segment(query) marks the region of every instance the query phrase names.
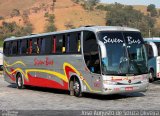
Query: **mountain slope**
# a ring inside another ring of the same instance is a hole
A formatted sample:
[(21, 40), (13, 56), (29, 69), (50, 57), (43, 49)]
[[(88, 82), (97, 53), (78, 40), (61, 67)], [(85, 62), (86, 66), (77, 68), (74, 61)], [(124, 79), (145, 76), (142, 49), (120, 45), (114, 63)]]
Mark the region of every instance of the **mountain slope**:
[[(24, 20), (23, 16), (24, 12), (27, 12), (28, 14), (28, 18), (29, 22), (33, 25), (34, 31), (33, 29), (33, 33), (41, 33), (45, 31), (45, 27), (47, 24), (46, 18), (44, 17), (46, 13), (53, 14), (55, 15), (55, 25), (57, 28), (57, 30), (62, 30), (67, 29), (67, 25), (69, 24), (73, 27), (77, 27), (87, 25), (106, 25), (105, 16), (106, 18), (106, 12), (104, 11), (96, 10), (90, 11), (84, 10), (84, 9), (80, 4), (76, 4), (71, 0), (57, 0), (55, 1), (57, 2), (53, 3), (54, 0), (0, 0), (0, 16), (4, 16), (4, 20), (0, 20), (0, 26), (3, 21), (9, 22), (13, 22), (14, 21), (19, 25), (24, 26)], [(142, 6), (138, 5), (133, 7), (138, 10), (139, 10), (147, 15), (146, 6)], [(20, 16), (11, 17), (10, 15), (13, 10), (14, 9), (18, 9), (20, 12)], [(160, 19), (158, 18), (157, 22), (157, 26), (160, 26)], [(54, 7), (53, 5), (54, 3)]]

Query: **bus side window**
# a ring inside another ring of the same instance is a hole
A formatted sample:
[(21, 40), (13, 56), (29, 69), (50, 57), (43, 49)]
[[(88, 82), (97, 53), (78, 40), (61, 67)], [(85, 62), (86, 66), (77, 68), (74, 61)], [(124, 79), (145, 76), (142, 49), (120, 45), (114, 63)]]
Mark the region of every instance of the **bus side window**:
[(39, 54), (38, 39), (33, 39), (32, 42), (33, 40), (32, 47), (32, 54)]
[(37, 52), (36, 52), (38, 55), (38, 50), (40, 54), (48, 54), (52, 53), (52, 37), (50, 36), (43, 36), (45, 37), (40, 38), (37, 40), (35, 40), (39, 42), (38, 43), (36, 42), (38, 44), (34, 44), (37, 45), (35, 47)]
[(22, 40), (21, 45), (21, 52), (24, 56), (26, 54), (27, 50), (27, 40)]
[(77, 49), (78, 51), (77, 44), (77, 37), (76, 33), (70, 33), (70, 37), (69, 44), (70, 45), (69, 48), (69, 52), (72, 53), (77, 53), (78, 52)]
[(56, 53), (56, 36), (53, 36), (52, 41), (52, 53)]
[[(62, 49), (62, 53), (64, 53), (69, 52), (68, 47), (69, 49), (68, 44), (69, 46), (68, 42), (65, 42), (70, 40), (64, 36), (66, 35), (63, 35), (63, 39), (62, 42), (63, 44)], [(67, 44), (67, 45), (66, 46), (66, 44)]]
[(67, 35), (67, 46), (66, 44), (67, 48), (67, 51), (70, 53), (80, 53), (80, 48), (81, 50), (80, 45), (80, 33), (76, 32), (72, 33), (71, 33)]
[(28, 39), (30, 40), (27, 40), (28, 47), (27, 48), (27, 54), (32, 54), (32, 39)]
[(61, 35), (57, 35), (56, 38), (57, 38), (56, 41), (56, 53), (62, 53), (63, 41), (63, 37)]
[(10, 42), (5, 42), (4, 45), (4, 53), (5, 55), (9, 55)]
[(38, 45), (39, 51), (36, 51), (40, 53), (41, 50), (42, 40), (41, 38), (38, 38), (37, 43), (38, 41)]
[(22, 40), (19, 40), (18, 43), (18, 54), (21, 55), (22, 53)]
[(45, 54), (49, 54), (52, 53), (52, 36), (46, 36), (45, 39)]
[(78, 53), (82, 52), (81, 51), (81, 33), (78, 33), (78, 40), (77, 42), (78, 44), (77, 43)]
[(152, 46), (148, 44), (145, 44), (146, 50), (147, 50), (148, 58), (149, 59), (153, 58), (154, 56)]
[(17, 47), (17, 41), (13, 41), (12, 46), (12, 55), (16, 55), (17, 53), (17, 49), (18, 45)]
[(10, 42), (9, 55), (12, 55), (12, 53), (13, 41)]
[(41, 40), (41, 49), (40, 53), (43, 54), (45, 53), (45, 39), (43, 37)]
[(94, 33), (89, 31), (84, 31), (84, 35), (83, 46), (84, 50), (83, 48), (85, 62), (88, 68), (92, 73), (96, 73), (100, 74), (101, 73), (100, 70), (100, 61), (99, 54), (98, 45), (96, 39), (96, 37)]

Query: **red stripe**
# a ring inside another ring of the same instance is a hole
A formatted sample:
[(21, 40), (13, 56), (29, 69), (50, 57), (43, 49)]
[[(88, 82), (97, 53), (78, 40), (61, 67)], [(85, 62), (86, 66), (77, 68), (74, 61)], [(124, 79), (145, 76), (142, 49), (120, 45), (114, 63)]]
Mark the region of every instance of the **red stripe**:
[(54, 38), (54, 53), (56, 53), (56, 38)]
[(35, 77), (29, 74), (28, 75), (29, 81), (26, 81), (25, 79), (24, 83), (25, 85), (29, 85), (41, 87), (55, 88), (67, 90), (68, 88), (66, 85), (66, 83), (65, 85), (63, 81), (62, 84), (62, 85), (59, 83), (53, 80), (51, 80), (41, 77)]

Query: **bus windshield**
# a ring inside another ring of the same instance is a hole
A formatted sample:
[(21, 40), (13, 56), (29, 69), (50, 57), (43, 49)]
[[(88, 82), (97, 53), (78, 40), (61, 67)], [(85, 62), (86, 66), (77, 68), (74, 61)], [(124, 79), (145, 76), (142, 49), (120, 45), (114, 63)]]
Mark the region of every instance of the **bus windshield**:
[(147, 62), (146, 53), (142, 38), (140, 33), (138, 32), (108, 32), (102, 31), (104, 32), (99, 32), (99, 36), (98, 36), (101, 43), (102, 45), (106, 47), (101, 47), (102, 67), (102, 73), (108, 75), (121, 75), (132, 74), (136, 75), (140, 74), (144, 74), (148, 72), (147, 69)]

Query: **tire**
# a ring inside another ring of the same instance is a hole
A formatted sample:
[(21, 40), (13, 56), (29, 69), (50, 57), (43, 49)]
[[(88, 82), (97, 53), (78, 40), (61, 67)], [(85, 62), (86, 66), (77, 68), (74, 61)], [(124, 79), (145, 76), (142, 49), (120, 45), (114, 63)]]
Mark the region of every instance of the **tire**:
[(16, 84), (18, 89), (23, 89), (24, 87), (22, 76), (19, 72), (16, 77)]
[(80, 82), (76, 77), (73, 82), (73, 86), (74, 96), (79, 97), (83, 96), (82, 95), (81, 86)]
[(73, 85), (74, 84), (72, 79), (69, 84), (70, 95), (73, 96), (74, 96), (74, 92)]
[(152, 70), (149, 71), (150, 76), (149, 81), (150, 83), (155, 81), (156, 79), (154, 76), (154, 71)]

